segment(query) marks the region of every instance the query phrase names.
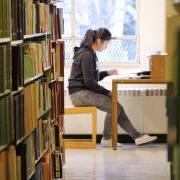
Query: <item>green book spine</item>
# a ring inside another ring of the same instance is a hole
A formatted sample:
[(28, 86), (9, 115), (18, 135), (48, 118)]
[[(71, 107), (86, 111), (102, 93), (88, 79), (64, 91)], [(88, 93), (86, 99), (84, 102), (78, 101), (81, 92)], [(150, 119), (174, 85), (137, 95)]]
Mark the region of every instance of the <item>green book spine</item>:
[(5, 32), (4, 34), (5, 31), (4, 30), (5, 26), (4, 28), (5, 20), (5, 4), (4, 0), (2, 0), (2, 38), (6, 37), (5, 36)]
[(0, 65), (1, 63), (0, 70), (0, 93), (3, 93), (4, 91), (4, 45), (0, 45)]
[(30, 50), (30, 45), (28, 43), (25, 45), (24, 52), (24, 80), (26, 80), (33, 77), (34, 75), (34, 65)]
[(6, 15), (7, 11), (6, 7), (7, 9), (7, 3), (8, 2), (4, 1), (3, 6), (3, 37), (7, 37), (7, 27), (6, 29), (7, 21), (7, 16)]
[(12, 74), (11, 76), (12, 69), (11, 54), (11, 47), (8, 45), (7, 44), (6, 51), (6, 82), (5, 80), (6, 84), (6, 89), (12, 89)]
[(11, 30), (12, 32), (11, 21), (11, 0), (7, 0), (7, 37), (13, 38), (11, 37), (12, 35)]
[(3, 103), (3, 99), (0, 99), (0, 146), (4, 144), (3, 140), (4, 142), (4, 136), (3, 132), (4, 126), (3, 127), (4, 121), (3, 114), (4, 116), (3, 108), (4, 110)]
[(4, 136), (3, 140), (3, 144), (7, 144), (7, 131), (6, 127), (8, 127), (6, 125), (7, 121), (6, 123), (7, 119), (6, 117), (7, 117), (6, 105), (7, 99), (6, 97), (4, 98), (3, 99), (2, 105), (3, 111), (3, 117), (2, 115), (3, 119), (3, 125), (2, 123), (3, 131), (2, 129), (3, 133), (3, 138)]
[(2, 12), (3, 8), (3, 1), (1, 0), (0, 3), (0, 38), (3, 38), (3, 29), (2, 24), (3, 20), (3, 16)]
[(13, 105), (13, 100), (12, 96), (9, 96), (8, 101), (8, 106), (9, 120), (10, 123), (8, 124), (10, 125), (8, 131), (9, 129), (8, 135), (9, 133), (9, 138), (10, 142), (13, 142), (15, 139), (15, 131), (14, 118), (13, 114), (14, 110)]
[(7, 48), (6, 45), (3, 45), (3, 77), (2, 77), (4, 82), (3, 83), (3, 93), (5, 91), (6, 87), (6, 52)]
[(9, 115), (10, 117), (9, 113), (10, 114), (9, 110), (9, 106), (8, 97), (6, 97), (5, 100), (5, 131), (6, 139), (5, 137), (6, 141), (6, 144), (10, 143), (10, 131), (9, 133), (10, 129), (10, 123), (9, 118), (10, 120)]

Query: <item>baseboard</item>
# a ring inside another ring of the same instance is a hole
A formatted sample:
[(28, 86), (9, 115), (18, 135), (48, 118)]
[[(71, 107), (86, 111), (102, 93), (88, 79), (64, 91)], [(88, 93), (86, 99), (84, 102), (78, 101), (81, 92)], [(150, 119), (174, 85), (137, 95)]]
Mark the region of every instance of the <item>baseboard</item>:
[[(85, 134), (67, 134), (63, 136), (66, 139), (90, 139), (91, 137), (91, 135)], [(134, 141), (129, 135), (125, 134), (120, 134), (122, 135), (118, 135), (118, 142), (123, 143), (134, 143)], [(153, 143), (167, 143), (167, 134), (151, 134), (149, 135), (156, 136), (159, 138)], [(97, 143), (100, 143), (102, 136), (103, 135), (97, 135), (96, 137)]]

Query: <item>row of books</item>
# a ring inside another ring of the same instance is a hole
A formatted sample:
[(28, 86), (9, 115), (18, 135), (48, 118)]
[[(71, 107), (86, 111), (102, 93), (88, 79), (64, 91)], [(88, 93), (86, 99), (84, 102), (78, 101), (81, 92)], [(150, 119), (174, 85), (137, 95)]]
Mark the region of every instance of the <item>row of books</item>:
[(24, 126), (25, 134), (27, 134), (31, 132), (36, 126), (36, 122), (39, 117), (46, 111), (51, 107), (50, 96), (50, 90), (48, 87), (48, 83), (43, 81), (44, 80), (39, 80), (25, 87), (23, 91), (24, 97)]
[[(39, 127), (22, 143), (17, 147), (17, 156), (21, 156), (21, 167), (23, 167), (21, 171), (21, 177), (22, 179), (26, 179), (32, 175), (33, 173), (32, 179), (35, 178), (36, 180), (37, 176), (40, 179), (45, 180), (42, 178), (45, 178), (44, 175), (51, 177), (50, 179), (54, 178), (58, 178), (62, 177), (62, 157), (60, 153), (60, 151), (56, 151), (50, 150), (50, 146), (54, 146), (58, 149), (57, 145), (59, 145), (56, 141), (58, 141), (59, 137), (59, 135), (56, 127), (51, 127), (52, 131), (54, 131), (55, 136), (51, 137), (49, 137), (48, 133), (50, 129), (49, 125), (47, 124), (51, 121), (47, 120), (42, 120), (42, 122), (39, 122)], [(55, 144), (50, 144), (50, 139), (55, 137)], [(47, 166), (46, 167), (43, 171), (43, 166)], [(42, 131), (42, 134), (39, 132)], [(48, 169), (47, 173), (45, 170), (47, 170)], [(47, 163), (45, 164), (42, 163)]]
[(11, 73), (11, 65), (10, 46), (7, 44), (1, 44), (0, 47), (0, 78), (1, 76), (0, 81), (0, 93), (4, 93), (4, 91), (8, 89), (9, 89), (10, 91), (12, 82)]
[(37, 164), (35, 164), (34, 153), (33, 136), (31, 136), (27, 139), (28, 140), (19, 146), (19, 147), (15, 148), (15, 146), (11, 145), (7, 150), (0, 152), (0, 176), (2, 180), (18, 180), (22, 179), (41, 180), (51, 180), (55, 178), (61, 178), (62, 176), (62, 160), (61, 156), (62, 155), (57, 152), (53, 152), (51, 155), (48, 151)]
[(64, 88), (63, 90), (64, 86), (64, 84), (61, 80), (61, 82), (59, 82), (51, 84), (51, 98), (52, 108), (53, 106), (51, 113), (51, 119), (58, 119), (60, 115), (62, 115), (64, 112)]
[(43, 73), (43, 69), (44, 71), (46, 68), (51, 66), (51, 46), (50, 41), (49, 39), (45, 39), (47, 40), (36, 42), (26, 42), (24, 45), (24, 79), (26, 80), (31, 78), (35, 76)]
[[(64, 42), (61, 41), (54, 44), (51, 51), (51, 44), (49, 39), (45, 39), (47, 40), (32, 42), (27, 42), (18, 46), (12, 46), (12, 48), (7, 44), (0, 45), (0, 64), (1, 62), (0, 71), (0, 93), (5, 93), (3, 92), (7, 89), (11, 89), (14, 91), (18, 90), (18, 87), (22, 87), (24, 83), (24, 80), (30, 80), (29, 79), (41, 74), (48, 68), (52, 68), (52, 73), (51, 78), (54, 79), (58, 79), (59, 77), (63, 77), (64, 71)], [(12, 49), (12, 55), (11, 57), (10, 49)]]
[[(63, 113), (63, 92), (62, 92), (60, 96), (58, 88), (60, 88), (63, 90), (63, 86), (55, 84), (57, 83), (52, 84), (51, 92), (46, 81), (41, 79), (29, 85), (24, 88), (23, 91), (13, 96), (7, 96), (0, 99), (0, 125), (1, 123), (0, 130), (0, 145), (4, 145), (10, 143), (15, 139), (17, 141), (26, 135), (32, 132), (35, 127), (37, 127), (38, 118), (45, 113), (51, 108), (51, 119), (58, 119), (59, 115)], [(58, 100), (62, 101), (60, 104)], [(62, 81), (58, 83), (63, 83)]]
[(65, 55), (64, 50), (64, 41), (58, 41), (60, 42), (53, 43), (52, 48), (52, 68), (53, 70), (52, 79), (57, 79), (59, 77), (63, 77), (64, 73), (64, 53)]
[(24, 5), (25, 14), (23, 15), (25, 16), (24, 18), (25, 34), (31, 34), (45, 32), (50, 32), (51, 27), (50, 26), (50, 18), (49, 5), (48, 5), (44, 3), (33, 3), (33, 0), (25, 0)]
[(42, 161), (41, 161), (36, 165), (35, 169), (35, 173), (32, 177), (31, 180), (49, 180), (53, 179), (53, 176), (51, 168), (52, 166), (52, 160), (50, 154), (45, 155), (42, 159)]
[(62, 161), (61, 154), (57, 152), (53, 152), (50, 156), (50, 154), (48, 154), (42, 158), (42, 161), (41, 161), (37, 164), (35, 169), (35, 173), (32, 177), (31, 180), (51, 180), (55, 178), (62, 178)]
[(38, 124), (37, 128), (36, 128), (34, 133), (35, 145), (35, 157), (36, 161), (48, 148), (49, 150), (50, 144), (50, 139), (51, 141), (50, 133), (51, 135), (50, 131), (51, 129), (50, 124), (50, 120), (43, 119), (39, 119), (41, 120), (38, 120)]
[(51, 30), (52, 40), (61, 39), (61, 36), (64, 32), (64, 24), (63, 13), (63, 9), (61, 8), (57, 8), (56, 5), (52, 4), (50, 6), (51, 22)]
[(56, 5), (52, 4), (49, 5), (44, 3), (38, 3), (40, 2), (34, 3), (33, 0), (25, 0), (25, 16), (24, 20), (25, 28), (25, 34), (29, 34), (45, 32), (51, 32), (52, 34), (53, 40), (58, 39), (60, 39), (62, 34), (64, 33), (64, 26), (63, 13), (63, 9), (61, 8), (57, 8)]
[[(53, 34), (53, 39), (57, 39), (61, 38), (61, 35), (64, 31), (63, 13), (62, 8), (57, 8), (55, 5), (51, 4), (50, 6), (46, 3), (51, 3), (51, 1), (46, 1), (46, 0), (39, 2), (40, 1), (26, 0), (2, 0), (0, 6), (0, 23), (1, 21), (0, 30), (0, 38), (12, 37), (13, 40), (17, 40), (22, 39), (24, 34), (31, 34), (45, 32), (52, 32)], [(13, 22), (12, 23), (12, 32), (11, 34), (10, 22)], [(9, 15), (11, 14), (12, 20), (12, 21), (10, 21)]]
[(0, 3), (0, 38), (9, 38), (10, 36), (11, 31), (10, 24), (10, 20), (9, 16), (11, 12), (11, 0), (1, 0)]
[(17, 174), (21, 171), (21, 167), (17, 166), (16, 167), (16, 163), (18, 164), (20, 160), (19, 158), (16, 158), (16, 150), (14, 146), (12, 144), (7, 150), (0, 152), (0, 176), (2, 180), (20, 180), (18, 179), (17, 178)]

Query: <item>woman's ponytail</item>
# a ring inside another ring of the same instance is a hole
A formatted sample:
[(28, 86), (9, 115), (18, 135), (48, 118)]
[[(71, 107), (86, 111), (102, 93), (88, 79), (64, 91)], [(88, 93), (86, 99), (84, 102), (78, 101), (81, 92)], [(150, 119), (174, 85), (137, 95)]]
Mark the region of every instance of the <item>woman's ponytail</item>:
[(91, 48), (93, 42), (94, 43), (95, 42), (97, 38), (97, 34), (96, 30), (88, 29), (85, 34), (80, 44), (81, 46), (85, 46)]
[(103, 41), (107, 41), (111, 40), (111, 33), (108, 29), (104, 28), (100, 28), (96, 30), (88, 29), (85, 34), (80, 44), (81, 48), (82, 46), (91, 48), (92, 44), (98, 39), (101, 39)]

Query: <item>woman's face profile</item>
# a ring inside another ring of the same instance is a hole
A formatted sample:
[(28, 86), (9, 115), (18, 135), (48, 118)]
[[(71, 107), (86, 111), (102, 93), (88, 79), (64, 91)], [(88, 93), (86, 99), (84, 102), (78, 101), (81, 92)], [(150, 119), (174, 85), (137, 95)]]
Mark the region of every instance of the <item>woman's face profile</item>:
[(101, 52), (106, 49), (110, 41), (109, 40), (105, 40), (97, 39), (97, 51)]

